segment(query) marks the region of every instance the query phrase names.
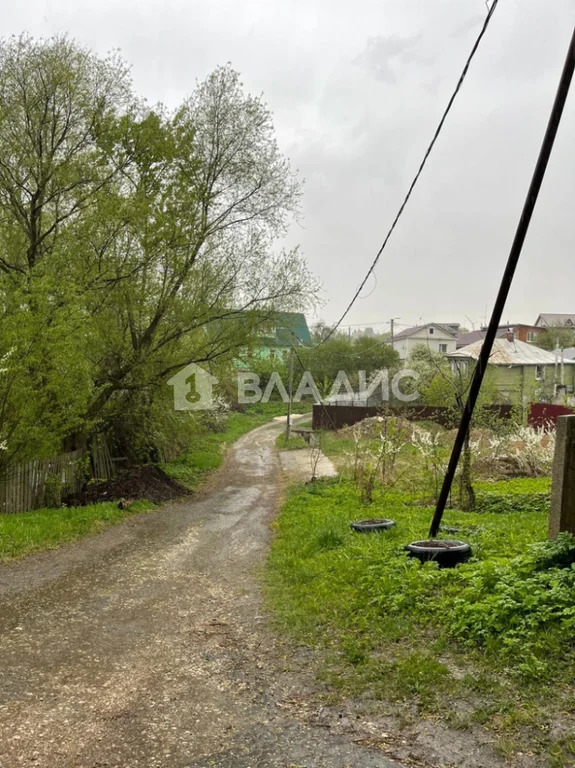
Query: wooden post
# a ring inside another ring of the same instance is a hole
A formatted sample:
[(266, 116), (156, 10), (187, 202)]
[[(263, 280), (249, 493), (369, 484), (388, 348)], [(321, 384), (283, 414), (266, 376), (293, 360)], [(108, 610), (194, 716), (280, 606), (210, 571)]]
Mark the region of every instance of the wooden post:
[(556, 427), (556, 440), (554, 458), (552, 481), (551, 507), (549, 525), (549, 538), (554, 539), (559, 532), (567, 531), (575, 534), (575, 415), (558, 416)]
[(294, 353), (294, 334), (292, 333), (290, 346), (289, 369), (289, 389), (288, 394), (289, 398), (287, 406), (286, 435), (286, 442), (290, 440), (291, 434), (292, 408), (293, 375), (293, 369), (294, 363), (293, 359)]

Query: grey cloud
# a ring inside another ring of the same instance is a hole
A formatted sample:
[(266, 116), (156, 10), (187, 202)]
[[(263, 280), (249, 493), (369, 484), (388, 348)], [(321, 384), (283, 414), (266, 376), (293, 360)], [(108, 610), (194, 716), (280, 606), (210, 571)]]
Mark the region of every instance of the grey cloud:
[(479, 28), (486, 16), (484, 16), (477, 14), (457, 25), (455, 29), (450, 33), (450, 37), (455, 38), (463, 36)]
[(368, 38), (366, 50), (358, 57), (357, 61), (366, 67), (376, 78), (389, 83), (396, 83), (398, 79), (398, 72), (404, 64), (419, 60), (415, 52), (419, 40), (419, 36), (404, 38), (393, 36), (381, 36)]
[[(65, 31), (102, 53), (118, 46), (132, 65), (136, 87), (151, 102), (161, 101), (173, 108), (215, 65), (231, 60), (251, 93), (262, 93), (273, 111), (280, 145), (306, 180), (303, 202), (303, 226), (294, 225), (287, 244), (299, 244), (323, 282), (328, 302), (321, 315), (329, 322), (340, 314), (374, 256), (412, 178), (486, 13), (483, 0), (355, 0), (210, 0), (209, 4), (179, 0), (95, 0), (29, 0), (25, 6), (12, 3), (3, 8), (3, 35), (28, 31), (34, 35)], [(507, 0), (501, 2), (419, 185), (377, 269), (378, 288), (355, 306), (347, 322), (371, 324), (398, 315), (405, 324), (423, 319), (453, 320), (480, 319), (492, 302), (542, 136), (575, 16), (574, 0)], [(575, 240), (572, 212), (575, 202), (575, 157), (571, 139), (575, 126), (575, 93), (573, 89), (506, 313), (511, 321), (532, 321), (539, 311), (574, 310)]]

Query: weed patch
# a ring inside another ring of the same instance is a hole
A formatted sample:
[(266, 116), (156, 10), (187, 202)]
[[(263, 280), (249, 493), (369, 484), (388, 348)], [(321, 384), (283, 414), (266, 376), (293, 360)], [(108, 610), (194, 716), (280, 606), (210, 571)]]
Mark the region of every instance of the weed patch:
[(291, 435), (288, 441), (284, 431), (276, 438), (276, 446), (281, 450), (295, 450), (309, 448), (309, 446), (305, 439), (300, 435)]

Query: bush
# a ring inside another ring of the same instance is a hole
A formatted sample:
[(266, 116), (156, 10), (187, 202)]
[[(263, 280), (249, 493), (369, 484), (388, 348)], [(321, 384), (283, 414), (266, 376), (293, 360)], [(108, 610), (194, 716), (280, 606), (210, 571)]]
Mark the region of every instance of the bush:
[(575, 540), (571, 534), (561, 534), (556, 541), (539, 543), (532, 546), (527, 554), (515, 558), (502, 566), (486, 560), (467, 574), (467, 585), (453, 601), (448, 624), (448, 632), (466, 643), (497, 651), (505, 656), (518, 658), (517, 673), (538, 679), (548, 673), (549, 659), (557, 656), (561, 647), (569, 648), (575, 641)]
[(528, 512), (548, 512), (550, 503), (550, 494), (545, 492), (518, 494), (513, 494), (483, 493), (481, 492), (476, 495), (476, 506), (475, 510), (479, 512), (500, 513), (519, 512), (523, 511)]

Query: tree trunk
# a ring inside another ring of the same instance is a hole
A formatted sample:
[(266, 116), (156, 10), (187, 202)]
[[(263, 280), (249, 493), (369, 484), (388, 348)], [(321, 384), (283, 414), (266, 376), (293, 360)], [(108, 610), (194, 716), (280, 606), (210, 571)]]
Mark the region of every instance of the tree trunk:
[(468, 431), (465, 440), (463, 449), (462, 464), (461, 472), (459, 481), (460, 499), (460, 508), (464, 511), (472, 511), (475, 507), (475, 494), (471, 480), (471, 457), (470, 436)]

